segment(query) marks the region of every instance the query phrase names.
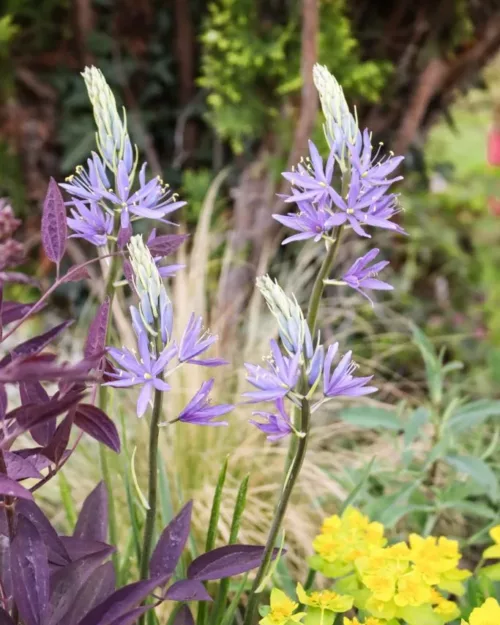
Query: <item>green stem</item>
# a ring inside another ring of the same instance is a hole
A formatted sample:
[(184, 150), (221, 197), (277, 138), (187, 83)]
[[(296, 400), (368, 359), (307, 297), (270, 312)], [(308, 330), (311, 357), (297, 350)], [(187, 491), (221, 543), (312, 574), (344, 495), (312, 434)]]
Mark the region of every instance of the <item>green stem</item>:
[[(158, 460), (159, 422), (162, 410), (163, 391), (155, 390), (153, 409), (150, 426), (149, 441), (148, 470), (148, 503), (149, 507), (146, 513), (141, 557), (140, 578), (142, 580), (149, 578), (149, 560), (151, 555), (154, 537), (157, 506)], [(143, 615), (139, 621), (140, 625), (144, 625), (146, 621), (146, 615)]]
[[(105, 484), (108, 496), (109, 539), (112, 546), (118, 547), (118, 534), (116, 512), (115, 504), (113, 494), (113, 485), (108, 460), (108, 452), (104, 445), (100, 444), (99, 451), (102, 477)], [(106, 346), (109, 341), (111, 313), (115, 291), (114, 282), (118, 268), (119, 256), (113, 255), (106, 280), (105, 293), (105, 297), (109, 297), (110, 303), (110, 313), (108, 317), (106, 332)], [(99, 389), (99, 407), (106, 413), (109, 402), (109, 387), (101, 385)], [(117, 574), (119, 570), (118, 554), (116, 550), (112, 556), (113, 565)]]
[(267, 540), (262, 560), (253, 583), (245, 616), (244, 625), (252, 625), (260, 592), (258, 590), (267, 573), (272, 558), (275, 545), (285, 514), (293, 489), (297, 481), (306, 453), (309, 429), (310, 411), (309, 401), (305, 397), (302, 401), (300, 424), (300, 429), (304, 436), (299, 438), (296, 450), (285, 481), (281, 495), (276, 508), (272, 525)]
[(335, 229), (333, 242), (329, 248), (321, 266), (315, 281), (309, 302), (307, 317), (307, 321), (313, 340), (316, 332), (317, 320), (319, 309), (325, 286), (323, 281), (328, 278), (333, 266), (339, 246), (344, 226), (340, 226)]
[[(314, 343), (314, 338), (316, 331), (318, 313), (325, 287), (324, 280), (327, 279), (333, 267), (343, 231), (343, 225), (334, 230), (334, 241), (330, 246), (320, 268), (312, 290), (308, 306), (307, 321), (310, 332)], [(297, 438), (295, 437), (290, 441), (285, 468), (285, 475), (287, 474), (293, 458), (296, 452), (297, 444)], [(305, 379), (301, 381), (298, 391), (301, 395), (307, 393), (307, 382)], [(298, 409), (294, 405), (292, 415), (292, 422), (297, 428), (298, 420)]]

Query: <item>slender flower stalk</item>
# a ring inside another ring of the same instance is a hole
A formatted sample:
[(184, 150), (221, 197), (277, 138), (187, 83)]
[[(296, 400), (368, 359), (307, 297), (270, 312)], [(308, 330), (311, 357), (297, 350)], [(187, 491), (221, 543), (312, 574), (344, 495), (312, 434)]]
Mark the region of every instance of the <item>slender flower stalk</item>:
[(255, 578), (250, 592), (249, 599), (244, 621), (244, 625), (252, 625), (258, 602), (260, 591), (260, 587), (267, 573), (271, 560), (273, 552), (292, 492), (299, 476), (306, 453), (308, 440), (310, 417), (310, 406), (307, 398), (303, 398), (301, 403), (300, 420), (300, 427), (301, 437), (296, 437), (298, 441), (297, 449), (284, 482), (281, 494), (275, 512), (272, 525), (268, 536), (264, 553), (261, 563)]
[[(148, 457), (148, 507), (144, 529), (143, 544), (141, 556), (140, 579), (147, 579), (149, 575), (149, 562), (152, 550), (157, 507), (158, 459), (159, 425), (162, 411), (163, 391), (155, 389), (154, 393), (153, 408), (150, 425)], [(158, 345), (157, 348), (159, 352), (162, 348), (162, 342), (159, 332), (157, 340)]]

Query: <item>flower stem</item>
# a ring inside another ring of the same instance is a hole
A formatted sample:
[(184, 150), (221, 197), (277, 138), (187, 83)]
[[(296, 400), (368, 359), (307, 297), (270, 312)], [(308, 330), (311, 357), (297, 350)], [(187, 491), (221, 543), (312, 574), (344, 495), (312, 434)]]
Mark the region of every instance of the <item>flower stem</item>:
[[(112, 546), (117, 547), (118, 535), (115, 504), (113, 496), (113, 488), (110, 470), (108, 460), (108, 452), (104, 445), (100, 443), (99, 450), (102, 478), (105, 484), (108, 496), (109, 539)], [(105, 297), (109, 297), (110, 302), (110, 312), (112, 310), (113, 301), (115, 292), (114, 285), (114, 281), (117, 273), (119, 257), (118, 255), (113, 255), (106, 280)], [(106, 413), (109, 401), (109, 387), (101, 385), (99, 389), (99, 407)], [(119, 566), (117, 550), (112, 555), (113, 564), (116, 572), (118, 572)], [(110, 329), (110, 321), (113, 315), (109, 312), (106, 333), (106, 339), (105, 344), (108, 344)]]
[(293, 489), (297, 481), (305, 456), (307, 447), (310, 415), (310, 407), (309, 402), (305, 397), (302, 401), (300, 417), (300, 430), (306, 435), (298, 440), (297, 447), (284, 483), (281, 495), (277, 504), (272, 525), (267, 540), (262, 560), (251, 589), (247, 608), (244, 621), (244, 625), (252, 625), (260, 592), (259, 588), (267, 573), (272, 558), (275, 545), (285, 514)]
[(307, 316), (307, 321), (313, 340), (316, 332), (317, 320), (320, 304), (325, 287), (324, 280), (328, 278), (333, 266), (339, 246), (343, 230), (343, 225), (336, 228), (334, 235), (334, 241), (329, 248), (321, 266), (315, 281), (309, 302)]
[[(152, 416), (150, 425), (149, 440), (148, 471), (148, 503), (149, 507), (146, 513), (146, 517), (144, 529), (140, 569), (140, 580), (148, 579), (149, 575), (149, 564), (154, 538), (157, 507), (158, 475), (158, 455), (159, 433), (159, 424), (162, 412), (163, 392), (155, 389)], [(158, 352), (161, 350), (161, 338), (159, 330), (158, 332), (157, 342)], [(146, 613), (139, 620), (140, 625), (146, 624)]]

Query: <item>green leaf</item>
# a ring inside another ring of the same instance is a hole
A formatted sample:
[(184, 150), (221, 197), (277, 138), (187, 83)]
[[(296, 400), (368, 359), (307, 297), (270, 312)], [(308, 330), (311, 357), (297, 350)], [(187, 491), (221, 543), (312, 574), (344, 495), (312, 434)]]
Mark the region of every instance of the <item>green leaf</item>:
[(376, 407), (366, 406), (360, 406), (343, 409), (340, 413), (340, 418), (349, 423), (356, 426), (374, 429), (380, 428), (384, 428), (392, 430), (400, 430), (402, 425), (395, 412)]
[(480, 575), (487, 577), (490, 581), (500, 581), (500, 562), (495, 564), (481, 568)]
[(425, 407), (421, 406), (412, 412), (404, 431), (404, 443), (406, 447), (410, 446), (417, 437), (418, 435), (422, 433), (421, 430), (428, 421), (430, 416), (429, 410)]
[(68, 523), (70, 528), (74, 527), (77, 519), (77, 515), (74, 503), (71, 494), (71, 489), (69, 484), (63, 472), (59, 470), (58, 476), (61, 499)]
[(238, 607), (240, 600), (242, 594), (245, 588), (248, 574), (246, 574), (239, 585), (235, 594), (230, 604), (225, 613), (220, 625), (231, 625), (234, 619), (236, 611)]
[(322, 610), (319, 608), (314, 608), (310, 607), (307, 611), (304, 621), (303, 620), (304, 625), (333, 625), (335, 614), (334, 612), (327, 610)]
[(442, 399), (442, 389), (443, 381), (442, 366), (434, 347), (426, 335), (415, 325), (411, 324), (413, 335), (413, 341), (420, 351), (425, 365), (427, 382), (432, 401), (438, 405)]
[(483, 399), (466, 404), (459, 408), (447, 422), (445, 428), (455, 432), (453, 433), (463, 432), (472, 427), (476, 427), (490, 417), (495, 416), (500, 416), (500, 401), (496, 400), (491, 400)]
[[(249, 476), (248, 474), (242, 481), (239, 488), (235, 504), (229, 538), (229, 544), (236, 543), (243, 513), (245, 508), (248, 488)], [(230, 582), (230, 578), (225, 578), (220, 581), (217, 597), (214, 609), (212, 610), (211, 621), (212, 625), (216, 625), (221, 621), (226, 605), (228, 591)]]
[(375, 457), (373, 457), (368, 464), (364, 469), (358, 482), (343, 503), (340, 510), (340, 514), (345, 511), (345, 509), (352, 505), (364, 487), (370, 475), (375, 459)]
[(442, 458), (446, 462), (460, 473), (466, 474), (474, 480), (492, 500), (496, 501), (498, 498), (498, 482), (495, 474), (488, 464), (479, 458), (468, 456), (449, 455)]
[[(205, 552), (211, 551), (215, 546), (216, 541), (223, 489), (227, 473), (228, 457), (226, 457), (220, 471), (214, 495), (208, 529), (205, 547)], [(207, 618), (207, 609), (206, 602), (200, 602), (196, 621), (197, 625), (205, 625)]]

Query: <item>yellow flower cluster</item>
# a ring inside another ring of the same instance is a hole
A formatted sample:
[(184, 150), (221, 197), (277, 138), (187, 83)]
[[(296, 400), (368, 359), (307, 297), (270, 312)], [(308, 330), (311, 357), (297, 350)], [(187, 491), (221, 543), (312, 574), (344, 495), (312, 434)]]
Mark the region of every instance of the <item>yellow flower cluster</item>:
[[(460, 596), (463, 592), (463, 581), (470, 576), (470, 572), (459, 568), (460, 554), (457, 542), (446, 538), (422, 537), (415, 534), (410, 535), (409, 543), (402, 542), (387, 547), (382, 525), (372, 522), (357, 510), (349, 509), (340, 517), (334, 516), (325, 520), (320, 534), (313, 543), (316, 554), (310, 561), (312, 567), (331, 577), (343, 577), (337, 583), (337, 588), (353, 596), (355, 606), (382, 622), (401, 619), (416, 624), (441, 625), (457, 618), (460, 613), (456, 604), (438, 591)], [(376, 619), (372, 625), (378, 625)]]
[(313, 543), (313, 548), (318, 555), (311, 558), (311, 566), (320, 571), (327, 577), (340, 577), (354, 570), (354, 562), (359, 558), (370, 554), (374, 549), (382, 547), (386, 544), (383, 525), (375, 522), (370, 522), (368, 518), (355, 509), (349, 507), (342, 516), (335, 515), (325, 519), (321, 529), (321, 533), (316, 537)]
[[(450, 597), (457, 599), (464, 594), (464, 582), (472, 573), (459, 567), (461, 555), (457, 541), (442, 537), (427, 537), (411, 534), (407, 542), (401, 542), (388, 546), (382, 524), (371, 521), (357, 510), (349, 508), (341, 516), (335, 515), (326, 519), (313, 544), (316, 554), (309, 560), (312, 568), (335, 580), (332, 589), (306, 592), (300, 583), (296, 589), (297, 601), (293, 601), (280, 590), (274, 589), (271, 594), (270, 606), (263, 608), (260, 625), (332, 625), (339, 622), (335, 615), (344, 614), (342, 625), (443, 625), (460, 621), (460, 608)], [(500, 625), (500, 606), (497, 600), (490, 597), (480, 606), (471, 611), (468, 621), (462, 620), (460, 625)], [(483, 559), (500, 558), (500, 524), (489, 531), (494, 544), (483, 552)], [(481, 569), (486, 579), (491, 568), (491, 579), (498, 581), (498, 565)]]
[(462, 625), (500, 625), (500, 606), (497, 600), (493, 598), (488, 598), (483, 605), (473, 610), (470, 615), (468, 623), (462, 619)]

